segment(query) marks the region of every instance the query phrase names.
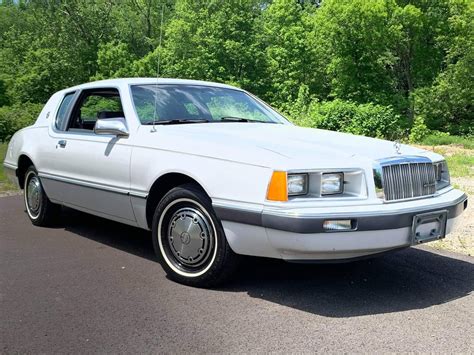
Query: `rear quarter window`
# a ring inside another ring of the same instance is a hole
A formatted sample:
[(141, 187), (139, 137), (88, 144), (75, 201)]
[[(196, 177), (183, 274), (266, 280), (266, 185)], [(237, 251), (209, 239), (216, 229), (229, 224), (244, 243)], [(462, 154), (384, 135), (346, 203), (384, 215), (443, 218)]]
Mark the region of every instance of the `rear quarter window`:
[(62, 131), (66, 129), (67, 122), (67, 118), (74, 96), (75, 92), (73, 92), (65, 95), (61, 103), (55, 119), (55, 128)]

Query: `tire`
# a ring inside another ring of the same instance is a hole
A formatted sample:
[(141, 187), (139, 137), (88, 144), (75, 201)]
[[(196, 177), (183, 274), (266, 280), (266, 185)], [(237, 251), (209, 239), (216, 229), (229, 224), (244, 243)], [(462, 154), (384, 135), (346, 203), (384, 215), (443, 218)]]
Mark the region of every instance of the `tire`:
[(237, 267), (240, 257), (231, 250), (221, 224), (213, 210), (210, 198), (198, 187), (193, 184), (185, 184), (170, 190), (161, 200), (155, 210), (152, 225), (152, 233), (154, 250), (162, 266), (170, 279), (186, 285), (205, 288), (214, 287), (228, 281)]
[(54, 224), (57, 220), (61, 211), (61, 206), (53, 203), (49, 200), (44, 190), (36, 170), (32, 164), (27, 170), (25, 174), (24, 193), (24, 201), (27, 214), (33, 225), (40, 226), (48, 226)]

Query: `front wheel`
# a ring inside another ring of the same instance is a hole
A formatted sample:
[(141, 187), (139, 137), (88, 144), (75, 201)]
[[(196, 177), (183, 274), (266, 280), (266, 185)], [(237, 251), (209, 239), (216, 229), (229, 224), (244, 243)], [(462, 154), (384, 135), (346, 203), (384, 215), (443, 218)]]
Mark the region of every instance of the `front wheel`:
[(50, 201), (45, 193), (37, 172), (34, 166), (30, 166), (25, 173), (24, 194), (24, 201), (27, 214), (33, 224), (37, 226), (47, 226), (53, 224), (56, 220), (60, 213), (61, 206), (53, 203)]
[(155, 251), (161, 263), (169, 278), (184, 284), (200, 287), (213, 287), (227, 280), (236, 268), (238, 261), (238, 256), (231, 249), (227, 241), (222, 227), (213, 210), (210, 199), (203, 191), (193, 184), (187, 184), (172, 189), (165, 195), (156, 208), (153, 220), (153, 242)]

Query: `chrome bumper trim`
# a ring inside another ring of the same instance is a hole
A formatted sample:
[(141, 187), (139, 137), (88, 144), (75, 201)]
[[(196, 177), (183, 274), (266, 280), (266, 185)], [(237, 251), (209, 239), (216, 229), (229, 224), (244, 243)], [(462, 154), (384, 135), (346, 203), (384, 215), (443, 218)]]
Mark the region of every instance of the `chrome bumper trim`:
[(123, 188), (102, 184), (95, 183), (66, 177), (40, 172), (38, 176), (42, 179), (47, 179), (61, 182), (74, 185), (85, 187), (98, 190), (117, 193), (117, 194), (128, 195), (139, 198), (146, 199), (148, 194), (143, 192), (131, 191)]
[(389, 214), (381, 212), (374, 212), (370, 214), (366, 212), (360, 213), (355, 212), (343, 214), (327, 214), (315, 216), (308, 216), (285, 214), (274, 214), (263, 211), (253, 211), (214, 205), (214, 209), (217, 215), (221, 220), (259, 226), (271, 229), (306, 234), (327, 232), (323, 227), (323, 221), (330, 219), (357, 219), (357, 225), (356, 231), (362, 231), (385, 230), (403, 228), (412, 226), (413, 217), (417, 214), (436, 211), (445, 208), (448, 212), (448, 219), (454, 218), (460, 215), (467, 206), (467, 196), (464, 194), (454, 201), (440, 205), (422, 206), (404, 211), (399, 211)]

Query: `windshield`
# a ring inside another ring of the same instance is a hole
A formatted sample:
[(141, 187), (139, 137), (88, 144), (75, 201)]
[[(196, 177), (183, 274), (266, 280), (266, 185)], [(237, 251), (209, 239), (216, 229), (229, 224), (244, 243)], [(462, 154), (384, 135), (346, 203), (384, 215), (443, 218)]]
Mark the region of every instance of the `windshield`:
[(231, 89), (215, 87), (194, 85), (184, 85), (149, 84), (145, 85), (131, 85), (132, 96), (136, 112), (142, 124), (163, 123), (188, 123), (211, 122), (250, 122), (273, 123), (287, 123), (288, 121), (270, 107), (242, 91)]

